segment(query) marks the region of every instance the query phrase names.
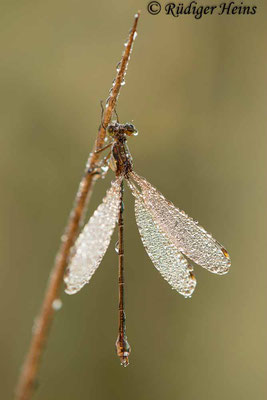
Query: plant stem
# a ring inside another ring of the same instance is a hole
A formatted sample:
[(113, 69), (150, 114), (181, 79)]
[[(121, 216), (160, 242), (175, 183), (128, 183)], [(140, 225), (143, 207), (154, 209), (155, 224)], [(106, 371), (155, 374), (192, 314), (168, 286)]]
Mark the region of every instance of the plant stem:
[(63, 236), (61, 245), (56, 258), (54, 266), (51, 272), (41, 309), (34, 325), (34, 328), (29, 348), (19, 379), (15, 397), (16, 400), (29, 400), (32, 396), (40, 361), (48, 335), (49, 329), (52, 323), (54, 314), (53, 303), (58, 297), (65, 269), (67, 265), (70, 252), (78, 233), (82, 220), (83, 215), (92, 192), (97, 175), (90, 174), (88, 171), (92, 170), (97, 162), (100, 155), (94, 151), (103, 146), (106, 133), (106, 128), (111, 119), (117, 102), (118, 96), (124, 77), (136, 32), (137, 24), (140, 14), (138, 13), (135, 18), (121, 61), (117, 70), (117, 75), (110, 96), (107, 101), (106, 106), (103, 113), (102, 122), (99, 128), (93, 151), (89, 156), (86, 166), (85, 172), (80, 183), (73, 207)]

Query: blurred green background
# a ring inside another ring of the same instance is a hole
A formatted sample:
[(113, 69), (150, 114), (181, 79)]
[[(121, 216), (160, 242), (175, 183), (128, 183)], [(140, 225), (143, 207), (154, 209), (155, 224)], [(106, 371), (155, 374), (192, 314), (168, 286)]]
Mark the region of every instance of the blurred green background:
[[(126, 192), (125, 228), (126, 232), (127, 331), (132, 350), (129, 367), (124, 369), (119, 365), (114, 346), (117, 334), (117, 259), (114, 250), (116, 235), (100, 267), (89, 284), (76, 297), (62, 294), (63, 308), (57, 312), (42, 362), (35, 400), (109, 399), (174, 399), (189, 400), (266, 398), (266, 245), (266, 4), (257, 0), (258, 10), (255, 16), (208, 16), (196, 21), (191, 15), (174, 18), (161, 14), (154, 16), (148, 14), (145, 1), (119, 1), (91, 2), (83, 0), (0, 1), (1, 48), (0, 77), (1, 146), (0, 169), (1, 186), (0, 353), (1, 399), (11, 399), (20, 368), (29, 344), (32, 324), (41, 304), (48, 277), (88, 154), (92, 147), (100, 120), (100, 100), (106, 98), (135, 12), (141, 8), (142, 15), (124, 87), (119, 98), (118, 111), (121, 121), (133, 121), (140, 132), (138, 137), (128, 139), (137, 172), (144, 176), (168, 198), (198, 221), (229, 250), (233, 267), (227, 276), (216, 276), (199, 267), (195, 267), (198, 284), (192, 299), (186, 300), (172, 290), (154, 268), (141, 243), (134, 217), (132, 195)], [(111, 171), (105, 180), (98, 181), (90, 205), (90, 213), (97, 207), (112, 179)]]

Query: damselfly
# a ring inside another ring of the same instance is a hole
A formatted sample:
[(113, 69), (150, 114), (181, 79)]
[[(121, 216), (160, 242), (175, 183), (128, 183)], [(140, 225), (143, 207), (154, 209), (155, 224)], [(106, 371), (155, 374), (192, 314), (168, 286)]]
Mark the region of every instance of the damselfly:
[[(119, 259), (119, 331), (116, 343), (117, 353), (123, 366), (128, 366), (128, 358), (131, 350), (127, 340), (126, 331), (126, 322), (124, 306), (124, 281), (123, 202), (124, 180), (128, 184), (135, 198), (135, 213), (139, 232), (145, 248), (154, 265), (169, 284), (174, 289), (185, 297), (190, 297), (195, 289), (196, 281), (192, 267), (186, 257), (213, 273), (222, 275), (228, 272), (230, 265), (230, 258), (228, 252), (202, 227), (195, 221), (164, 198), (162, 194), (148, 182), (133, 171), (133, 163), (127, 144), (127, 136), (132, 136), (138, 133), (132, 124), (121, 124), (112, 121), (107, 127), (107, 135), (110, 139), (110, 143), (98, 151), (112, 147), (109, 153), (103, 160), (102, 167), (108, 166), (115, 172), (116, 177), (102, 202), (82, 230), (75, 243), (65, 279), (66, 286), (65, 293), (72, 294), (77, 292), (89, 281), (99, 265), (109, 245), (116, 223), (118, 223), (118, 234), (117, 251)], [(97, 171), (89, 171), (90, 174)]]

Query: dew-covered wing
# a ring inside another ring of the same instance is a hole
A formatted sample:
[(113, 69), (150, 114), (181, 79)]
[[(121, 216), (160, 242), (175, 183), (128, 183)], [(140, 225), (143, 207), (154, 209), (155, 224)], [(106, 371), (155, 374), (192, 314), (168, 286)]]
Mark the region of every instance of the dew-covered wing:
[(66, 286), (65, 292), (69, 294), (73, 294), (79, 291), (90, 279), (99, 265), (109, 245), (111, 238), (113, 232), (118, 219), (121, 195), (120, 189), (121, 177), (112, 182), (111, 188), (107, 192), (105, 197), (81, 232), (77, 239), (73, 249), (73, 256), (70, 261), (66, 275), (64, 279)]
[(161, 232), (155, 223), (150, 212), (147, 208), (146, 208), (141, 196), (136, 196), (135, 205), (135, 209), (136, 219), (142, 241), (146, 250), (154, 265), (166, 281), (177, 291), (185, 297), (190, 297), (195, 289), (196, 281), (192, 271), (193, 269), (188, 262), (178, 250), (175, 245), (170, 242), (164, 233)]
[(173, 204), (165, 199), (161, 193), (143, 178), (132, 172), (131, 176), (141, 189), (142, 197), (145, 207), (149, 209), (154, 221), (161, 231), (165, 233), (171, 243), (175, 245), (177, 249), (198, 264), (213, 273), (219, 274), (223, 274), (227, 273), (231, 264), (229, 255), (225, 249), (208, 233), (200, 225), (181, 210), (175, 208)]

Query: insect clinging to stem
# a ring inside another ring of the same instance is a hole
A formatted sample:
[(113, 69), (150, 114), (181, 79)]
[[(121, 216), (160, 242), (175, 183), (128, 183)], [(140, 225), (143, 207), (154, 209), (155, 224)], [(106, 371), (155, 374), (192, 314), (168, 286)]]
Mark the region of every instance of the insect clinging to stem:
[(222, 275), (228, 272), (230, 265), (230, 257), (225, 248), (220, 244), (195, 221), (164, 198), (162, 194), (148, 182), (134, 171), (132, 158), (127, 145), (127, 137), (137, 135), (137, 131), (132, 123), (121, 124), (116, 120), (108, 125), (106, 131), (111, 142), (97, 152), (111, 148), (107, 156), (103, 159), (102, 166), (109, 166), (115, 173), (115, 179), (102, 202), (82, 230), (76, 241), (65, 278), (66, 287), (65, 291), (69, 294), (77, 293), (90, 280), (100, 263), (109, 245), (114, 228), (118, 222), (118, 241), (117, 250), (119, 261), (119, 329), (116, 345), (117, 353), (123, 366), (127, 366), (129, 362), (128, 358), (131, 350), (126, 334), (126, 320), (124, 302), (124, 249), (123, 232), (124, 228), (123, 213), (123, 203), (124, 181), (128, 184), (135, 198), (135, 213), (139, 232), (145, 248), (153, 263), (163, 277), (174, 289), (185, 297), (191, 297), (196, 285), (196, 280), (192, 267), (186, 257), (213, 273)]

